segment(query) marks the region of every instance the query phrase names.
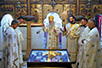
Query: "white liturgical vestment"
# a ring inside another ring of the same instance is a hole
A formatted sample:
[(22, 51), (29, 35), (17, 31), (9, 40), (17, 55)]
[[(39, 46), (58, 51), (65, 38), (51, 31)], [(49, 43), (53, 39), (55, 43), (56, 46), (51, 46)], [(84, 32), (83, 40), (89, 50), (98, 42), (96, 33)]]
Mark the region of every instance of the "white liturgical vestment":
[[(43, 27), (44, 32), (47, 32), (47, 49), (59, 49), (59, 33), (61, 32), (59, 27), (57, 27), (53, 24), (54, 25), (50, 25)], [(54, 28), (56, 31), (57, 32), (54, 32)]]
[(23, 64), (23, 59), (22, 52), (22, 48), (21, 41), (23, 41), (24, 40), (23, 35), (18, 26), (15, 30), (17, 35), (17, 38), (18, 48), (19, 60), (19, 64), (23, 65), (21, 64)]
[(91, 29), (87, 36), (85, 40), (84, 41), (84, 56), (83, 67), (81, 68), (102, 68), (102, 62), (101, 51), (100, 38), (98, 30), (95, 26), (92, 30)]
[(1, 67), (6, 68), (19, 68), (19, 64), (18, 53), (18, 49), (17, 40), (17, 36), (15, 31), (12, 27), (8, 27), (4, 34), (4, 38), (3, 47), (3, 59), (2, 57), (3, 62), (3, 66)]
[(78, 45), (79, 45), (77, 57), (78, 57), (77, 60), (77, 61), (79, 64), (79, 68), (82, 68), (83, 59), (84, 51), (84, 44), (82, 42), (83, 39), (87, 39), (86, 38), (90, 30), (88, 26), (82, 31), (82, 33), (81, 33), (78, 41)]

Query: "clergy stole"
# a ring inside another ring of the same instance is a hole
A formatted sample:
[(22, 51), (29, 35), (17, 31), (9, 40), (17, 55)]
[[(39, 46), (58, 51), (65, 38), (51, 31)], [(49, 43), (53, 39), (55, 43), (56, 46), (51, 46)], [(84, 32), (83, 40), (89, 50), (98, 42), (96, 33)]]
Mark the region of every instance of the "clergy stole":
[(102, 55), (101, 51), (100, 38), (99, 33), (97, 28), (96, 27), (94, 28), (88, 33), (87, 37), (84, 41), (84, 57), (83, 68), (102, 68), (102, 60), (101, 53)]
[[(71, 62), (75, 62), (77, 57), (77, 47), (78, 45), (77, 45), (78, 43), (77, 42), (78, 42), (78, 37), (79, 37), (80, 30), (79, 30), (79, 24), (69, 24), (69, 27), (68, 27), (69, 28), (66, 34), (66, 38), (68, 39), (66, 40), (66, 47), (70, 56)], [(70, 28), (69, 27), (70, 27)]]
[[(17, 40), (17, 36), (15, 30), (11, 27), (9, 27), (4, 34), (4, 38), (3, 47), (4, 47), (3, 54), (3, 66), (1, 67), (8, 68), (19, 68), (19, 64), (18, 53), (18, 49)], [(6, 59), (6, 60), (5, 61), (5, 59)]]
[(82, 34), (81, 32), (78, 42), (78, 48), (77, 59), (77, 63), (79, 63), (79, 68), (82, 68), (83, 62), (84, 49), (84, 44), (82, 42), (83, 39), (87, 39), (86, 38), (90, 30), (88, 26), (82, 31), (81, 30)]
[[(45, 48), (50, 49), (59, 49), (59, 44), (61, 49), (61, 35), (60, 28), (59, 27), (55, 27), (55, 25), (50, 25), (52, 26), (48, 25), (50, 26), (43, 27), (44, 33), (44, 48), (47, 49)], [(54, 28), (56, 31), (57, 32), (54, 32)]]

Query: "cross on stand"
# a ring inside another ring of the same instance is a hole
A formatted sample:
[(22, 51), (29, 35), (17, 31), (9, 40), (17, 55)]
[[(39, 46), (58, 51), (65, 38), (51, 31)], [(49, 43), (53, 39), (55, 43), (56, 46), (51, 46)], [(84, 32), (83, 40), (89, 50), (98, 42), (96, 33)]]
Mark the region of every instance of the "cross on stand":
[(31, 21), (36, 18), (33, 16), (28, 16), (30, 15), (26, 16), (23, 16), (23, 19), (27, 21), (27, 47), (26, 54), (24, 58), (26, 61), (28, 59), (31, 49), (31, 22), (29, 21)]
[(30, 0), (27, 0), (27, 16), (23, 16), (23, 19), (27, 21), (27, 45), (26, 54), (24, 58), (24, 60), (27, 60), (29, 56), (31, 49), (31, 22), (29, 21), (31, 21), (36, 18), (34, 16), (30, 16)]

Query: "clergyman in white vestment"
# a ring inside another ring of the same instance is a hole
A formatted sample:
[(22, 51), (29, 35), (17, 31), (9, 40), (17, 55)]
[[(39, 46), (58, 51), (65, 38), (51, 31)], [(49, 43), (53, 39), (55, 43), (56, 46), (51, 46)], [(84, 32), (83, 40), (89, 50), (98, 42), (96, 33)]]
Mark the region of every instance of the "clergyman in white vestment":
[[(86, 18), (82, 18), (81, 21), (81, 23), (79, 27), (80, 29), (80, 33), (78, 41), (78, 47), (77, 60), (77, 64), (78, 66), (80, 61), (80, 64), (82, 64), (81, 61), (84, 61), (82, 59), (84, 48), (83, 50), (83, 45), (81, 41), (81, 40), (86, 38), (87, 35), (90, 30), (87, 25), (87, 19)], [(80, 66), (81, 66), (81, 65), (80, 65)]]
[(13, 19), (13, 17), (9, 14), (5, 14), (2, 19), (1, 22), (1, 50), (3, 50), (3, 36), (5, 31), (9, 26), (9, 24), (10, 26)]
[(19, 68), (19, 64), (18, 53), (18, 48), (17, 41), (17, 37), (16, 33), (14, 29), (17, 28), (18, 24), (18, 21), (15, 19), (14, 19), (11, 24), (11, 26), (9, 26), (6, 30), (4, 34), (4, 38), (3, 47), (4, 47), (3, 51), (3, 55), (2, 60), (4, 61), (3, 64), (2, 68)]
[(84, 44), (81, 42), (84, 38), (85, 40), (90, 30), (88, 26), (82, 31), (82, 32), (79, 38), (78, 43), (79, 48), (77, 49), (79, 49), (78, 52), (77, 58), (78, 56), (77, 61), (78, 64), (79, 62), (79, 68), (82, 68), (83, 61), (84, 49)]
[[(15, 30), (17, 35), (17, 39), (18, 43), (17, 41), (18, 45), (18, 49), (19, 59), (20, 68), (23, 64), (23, 60), (22, 51), (22, 47), (21, 42), (24, 40), (23, 35), (18, 26)], [(20, 18), (16, 18), (19, 20), (20, 24), (24, 21), (23, 20), (22, 17), (18, 17)]]
[[(69, 19), (70, 19), (70, 23), (68, 23), (65, 30), (66, 30), (66, 34), (65, 32), (67, 40), (66, 41), (66, 47), (70, 56), (71, 62), (76, 62), (77, 56), (77, 51), (78, 43), (78, 39), (80, 31), (79, 28), (79, 24), (76, 24), (75, 22), (75, 18), (72, 16), (70, 16)], [(76, 68), (76, 64), (72, 64), (72, 67), (75, 68)]]
[(83, 59), (84, 57), (83, 63), (83, 67), (81, 68), (102, 68), (102, 59), (101, 55), (102, 57), (101, 52), (101, 46), (100, 42), (101, 44), (100, 39), (99, 33), (97, 27), (95, 27), (96, 23), (94, 19), (89, 19), (88, 21), (88, 25), (90, 29), (91, 29), (86, 38), (87, 39), (83, 39), (82, 42), (84, 45), (84, 54)]
[(54, 17), (53, 16), (49, 16), (49, 25), (47, 26), (43, 25), (43, 31), (48, 33), (47, 36), (47, 49), (59, 49), (59, 38), (58, 40), (59, 36), (60, 31), (61, 32), (59, 27), (56, 27), (54, 22), (53, 21)]

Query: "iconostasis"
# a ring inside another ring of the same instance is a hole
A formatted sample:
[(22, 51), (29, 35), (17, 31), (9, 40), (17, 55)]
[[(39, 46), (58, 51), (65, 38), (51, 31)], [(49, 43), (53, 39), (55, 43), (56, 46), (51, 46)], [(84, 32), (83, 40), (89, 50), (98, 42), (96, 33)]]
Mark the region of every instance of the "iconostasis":
[[(73, 14), (74, 16), (76, 15), (80, 15), (86, 17), (87, 19), (91, 17), (94, 18), (94, 16), (98, 14), (102, 14), (102, 4), (99, 4), (102, 3), (101, 1), (99, 2), (99, 0), (96, 1), (96, 0), (93, 1), (93, 0), (90, 2), (87, 0), (83, 0), (79, 1), (79, 4), (79, 5), (77, 5), (78, 0), (77, 2), (77, 0), (30, 0), (30, 14), (31, 16), (35, 16), (36, 19), (32, 21), (31, 25), (34, 26), (38, 25), (42, 25), (42, 24), (48, 13), (53, 12), (55, 12), (59, 14), (62, 20), (62, 13), (65, 11), (67, 13), (67, 17), (65, 18), (67, 18), (69, 14)], [(8, 0), (10, 1), (6, 0), (2, 0), (1, 2), (0, 0), (0, 19), (1, 19), (4, 13), (8, 13), (10, 14), (15, 18), (17, 18), (21, 16), (26, 16), (28, 11), (27, 9), (27, 5), (26, 0)], [(18, 8), (16, 3), (19, 1), (20, 3), (21, 8), (20, 6), (20, 8)], [(24, 26), (22, 25), (27, 25), (27, 22), (25, 21), (20, 25)], [(77, 6), (80, 6), (79, 7), (79, 14), (77, 14)], [(90, 8), (89, 10), (89, 5), (87, 5), (88, 1), (90, 4)]]

